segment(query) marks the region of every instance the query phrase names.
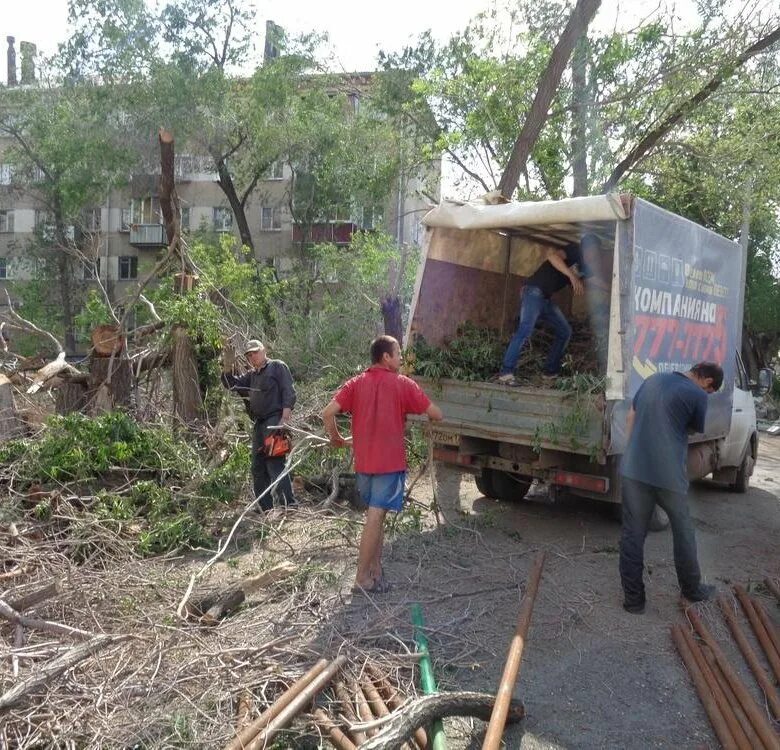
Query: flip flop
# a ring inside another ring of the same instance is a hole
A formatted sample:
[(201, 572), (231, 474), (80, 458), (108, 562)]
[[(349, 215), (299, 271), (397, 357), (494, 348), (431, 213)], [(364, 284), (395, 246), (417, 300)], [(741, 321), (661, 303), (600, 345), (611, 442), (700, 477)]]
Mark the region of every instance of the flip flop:
[(352, 589), (352, 594), (358, 594), (363, 593), (368, 595), (375, 594), (383, 594), (388, 592), (391, 590), (392, 586), (381, 578), (374, 581), (373, 585), (369, 588), (365, 588), (356, 584)]

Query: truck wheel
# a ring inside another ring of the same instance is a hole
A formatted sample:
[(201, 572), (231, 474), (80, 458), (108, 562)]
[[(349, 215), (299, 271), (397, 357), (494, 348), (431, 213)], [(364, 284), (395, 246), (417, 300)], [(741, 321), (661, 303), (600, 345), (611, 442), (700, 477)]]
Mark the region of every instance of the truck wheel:
[(518, 501), (523, 499), (531, 486), (532, 478), (523, 475), (491, 469), (483, 469), (481, 480), (477, 485), (481, 492), (487, 496), (504, 501)]
[(746, 493), (749, 489), (750, 477), (753, 467), (753, 457), (751, 451), (748, 450), (737, 472), (735, 480), (730, 486), (733, 491), (740, 494)]
[(497, 497), (493, 489), (491, 471), (488, 469), (483, 469), (480, 474), (475, 475), (474, 479), (478, 490), (483, 496), (488, 498), (497, 499)]

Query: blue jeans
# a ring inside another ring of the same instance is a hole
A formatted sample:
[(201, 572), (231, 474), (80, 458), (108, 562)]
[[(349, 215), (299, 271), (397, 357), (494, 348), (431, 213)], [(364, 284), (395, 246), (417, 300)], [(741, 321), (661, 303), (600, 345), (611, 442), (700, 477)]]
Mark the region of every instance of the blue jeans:
[(523, 346), (531, 335), (539, 319), (545, 322), (554, 330), (554, 340), (548, 355), (544, 370), (545, 374), (556, 374), (560, 371), (562, 358), (572, 333), (571, 327), (562, 312), (551, 300), (546, 298), (541, 290), (534, 286), (525, 286), (522, 293), (519, 315), (519, 325), (508, 346), (504, 356), (500, 374), (510, 374), (514, 372)]
[(643, 579), (643, 567), (644, 545), (655, 503), (662, 507), (669, 517), (673, 538), (674, 561), (679, 585), (684, 596), (698, 591), (701, 580), (694, 529), (689, 510), (686, 494), (672, 491), (622, 476), (622, 523), (619, 570), (626, 601), (633, 604), (646, 601)]

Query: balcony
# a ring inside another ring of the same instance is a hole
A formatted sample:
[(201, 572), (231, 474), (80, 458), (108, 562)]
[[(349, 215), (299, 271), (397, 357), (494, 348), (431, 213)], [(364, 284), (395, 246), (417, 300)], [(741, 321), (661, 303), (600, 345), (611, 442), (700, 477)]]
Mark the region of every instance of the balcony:
[(168, 245), (165, 229), (162, 224), (130, 224), (129, 241), (130, 245), (137, 248), (160, 248)]

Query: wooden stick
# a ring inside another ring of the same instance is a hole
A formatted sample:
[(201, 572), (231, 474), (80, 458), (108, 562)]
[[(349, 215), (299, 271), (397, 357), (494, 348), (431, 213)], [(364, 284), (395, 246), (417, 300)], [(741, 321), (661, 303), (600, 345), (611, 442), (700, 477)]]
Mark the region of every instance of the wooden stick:
[(780, 657), (776, 654), (772, 643), (746, 591), (742, 586), (736, 585), (734, 591), (752, 627), (757, 639), (760, 644), (777, 680), (780, 680)]
[(272, 740), (279, 731), (289, 725), (297, 715), (311, 703), (320, 691), (326, 687), (346, 661), (346, 656), (339, 656), (334, 660), (318, 675), (280, 712), (263, 728), (251, 742), (247, 744), (245, 750), (263, 750), (270, 746)]
[(693, 682), (700, 699), (718, 739), (725, 750), (736, 750), (736, 744), (716, 703), (710, 688), (704, 676), (699, 669), (688, 642), (685, 636), (685, 630), (680, 626), (675, 624), (671, 628), (671, 634), (675, 645)]
[[(373, 663), (367, 662), (366, 667), (372, 679), (379, 689), (387, 704), (394, 711), (398, 710), (408, 699), (394, 686), (390, 682), (380, 670)], [(425, 750), (428, 745), (428, 738), (426, 730), (422, 727), (418, 727), (414, 733), (414, 738), (421, 750)]]
[(112, 643), (116, 642), (121, 639), (116, 636), (104, 634), (96, 636), (84, 643), (74, 647), (62, 655), (46, 663), (31, 677), (15, 686), (0, 697), (0, 712), (16, 704), (30, 692), (46, 684), (84, 659)]
[(497, 691), (495, 704), (483, 744), (483, 750), (498, 750), (503, 733), (509, 706), (520, 669), (523, 651), (528, 631), (545, 560), (545, 552), (540, 552), (536, 557), (529, 576), (526, 592), (521, 605), (516, 631), (511, 643), (504, 671)]
[(764, 582), (770, 592), (774, 595), (780, 605), (780, 585), (772, 579), (766, 578)]
[(313, 715), (315, 722), (328, 736), (332, 744), (339, 750), (357, 750), (357, 747), (337, 725), (327, 713), (322, 708), (316, 708)]
[[(724, 675), (765, 746), (769, 750), (780, 750), (780, 744), (766, 716), (749, 693), (729, 662), (727, 658), (693, 608), (688, 608), (687, 616), (700, 636), (710, 649)], [(740, 739), (736, 733), (735, 739)]]
[(241, 750), (274, 718), (285, 708), (318, 676), (328, 667), (328, 661), (323, 659), (318, 662), (286, 691), (257, 719), (237, 734), (235, 738), (226, 745), (224, 750)]
[[(343, 682), (337, 681), (334, 686), (334, 691), (340, 703), (342, 709), (348, 720), (353, 723), (357, 723), (360, 720), (356, 712), (352, 698), (349, 692)], [(364, 732), (355, 730), (349, 730), (357, 746), (359, 746), (366, 741), (367, 736)]]
[(752, 602), (759, 619), (764, 627), (777, 655), (780, 657), (780, 635), (778, 635), (776, 628), (763, 605), (756, 597), (752, 597)]
[(725, 619), (738, 646), (762, 690), (775, 718), (780, 720), (780, 698), (766, 671), (763, 667), (737, 620), (728, 600), (721, 594), (717, 600)]
[(91, 639), (95, 638), (95, 634), (90, 632), (75, 628), (59, 623), (25, 616), (20, 614), (16, 611), (5, 601), (0, 598), (0, 614), (11, 622), (25, 626), (30, 628), (61, 635), (66, 635), (81, 639)]
[(739, 750), (758, 750), (751, 746), (749, 739), (738, 721), (734, 710), (707, 661), (704, 654), (705, 648), (701, 647), (689, 630), (683, 626), (683, 635), (698, 668), (706, 681), (720, 713), (724, 720)]
[(8, 605), (17, 612), (20, 613), (62, 592), (62, 586), (60, 580), (54, 580), (45, 586), (17, 599), (8, 601)]
[[(363, 722), (372, 722), (375, 717), (372, 712), (365, 695), (356, 680), (350, 681), (350, 691), (355, 697), (355, 703), (357, 707), (357, 712), (359, 719)], [(372, 737), (377, 733), (377, 729), (367, 729), (366, 733), (368, 737)]]
[(704, 657), (707, 665), (714, 680), (738, 723), (739, 731), (734, 733), (735, 738), (740, 745), (740, 737), (744, 737), (744, 743), (746, 747), (756, 750), (765, 747), (752, 725), (713, 654), (708, 648), (701, 648), (700, 650)]
[(239, 697), (238, 702), (237, 711), (236, 730), (240, 732), (245, 727), (249, 725), (252, 705), (252, 697), (250, 692), (246, 690), (243, 690)]

